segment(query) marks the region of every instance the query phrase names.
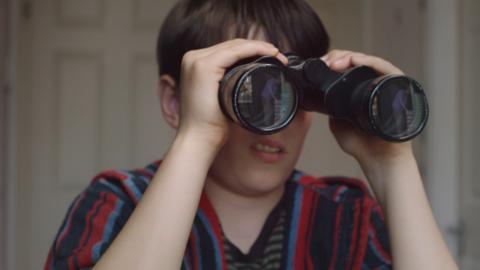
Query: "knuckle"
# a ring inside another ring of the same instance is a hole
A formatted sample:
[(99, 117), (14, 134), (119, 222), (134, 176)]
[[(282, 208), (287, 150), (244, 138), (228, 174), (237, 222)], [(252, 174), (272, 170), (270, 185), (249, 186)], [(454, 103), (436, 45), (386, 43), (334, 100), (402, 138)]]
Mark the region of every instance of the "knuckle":
[(207, 64), (207, 60), (203, 58), (201, 58), (194, 60), (192, 63), (192, 68), (195, 70), (200, 70), (204, 69)]
[(333, 50), (332, 50), (328, 53), (332, 55), (337, 55), (343, 53), (341, 52), (345, 52), (343, 50), (335, 49)]
[(236, 43), (242, 43), (246, 41), (246, 39), (240, 38), (237, 38), (233, 39), (233, 42)]
[(185, 53), (182, 58), (182, 62), (183, 64), (187, 64), (191, 63), (195, 53), (193, 52), (195, 51), (189, 51)]

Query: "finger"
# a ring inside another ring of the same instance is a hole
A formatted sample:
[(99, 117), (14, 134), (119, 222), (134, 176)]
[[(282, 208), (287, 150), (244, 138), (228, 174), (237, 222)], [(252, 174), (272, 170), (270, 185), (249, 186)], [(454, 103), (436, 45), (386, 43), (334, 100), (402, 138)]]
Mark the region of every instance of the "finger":
[(210, 47), (202, 49), (200, 53), (199, 53), (201, 57), (204, 57), (209, 55), (217, 51), (226, 49), (230, 49), (236, 46), (238, 46), (244, 44), (249, 44), (251, 43), (258, 44), (261, 46), (267, 46), (273, 48), (277, 48), (272, 44), (264, 41), (258, 40), (250, 40), (239, 38), (235, 38), (237, 39), (234, 39), (219, 43)]
[(355, 56), (364, 56), (364, 54), (362, 53), (348, 51), (348, 52), (337, 58), (331, 60), (329, 67), (334, 70), (337, 71), (344, 71), (356, 65), (352, 62), (352, 58)]
[(353, 53), (349, 53), (339, 58), (337, 58), (333, 60), (329, 63), (329, 67), (334, 70), (337, 71), (343, 71), (354, 66), (355, 65), (351, 62), (352, 54)]
[(327, 65), (329, 65), (336, 60), (343, 57), (348, 54), (352, 52), (351, 51), (343, 50), (338, 50), (336, 49), (329, 52), (321, 58)]
[(240, 38), (235, 38), (237, 39), (233, 39), (218, 43), (209, 47), (205, 48), (202, 49), (200, 53), (202, 57), (210, 54), (216, 51), (221, 50), (232, 47), (233, 46), (244, 43), (249, 42), (248, 40)]
[(235, 39), (229, 40), (222, 42), (221, 42), (211, 46), (190, 51), (187, 53), (190, 53), (192, 60), (195, 60), (209, 55), (216, 51), (226, 49), (235, 45), (237, 45), (247, 41), (246, 39), (242, 39), (239, 38)]
[(257, 44), (260, 46), (265, 46), (270, 47), (275, 49), (273, 55), (265, 55), (267, 56), (271, 56), (275, 57), (279, 60), (284, 64), (286, 65), (288, 63), (288, 59), (284, 54), (279, 51), (279, 49), (272, 44), (271, 43), (259, 40), (238, 40), (240, 41), (231, 45), (230, 49), (235, 49), (234, 47), (238, 46), (242, 46), (245, 44)]
[(219, 43), (218, 43), (209, 47), (197, 49), (192, 51), (195, 56), (196, 59), (199, 58), (207, 56), (216, 51), (231, 47), (232, 45), (240, 43), (247, 40), (243, 39), (231, 39), (233, 40), (229, 40)]
[(362, 55), (352, 55), (351, 59), (350, 60), (352, 64), (356, 66), (361, 65), (369, 66), (375, 70), (379, 73), (384, 74), (396, 74), (403, 75), (404, 73), (398, 68), (391, 63), (381, 58), (372, 56)]
[(278, 48), (276, 48), (267, 43), (257, 42), (250, 41), (226, 48), (225, 49), (216, 51), (207, 56), (213, 64), (225, 69), (229, 67), (239, 61), (243, 59), (255, 56), (273, 56), (280, 60), (282, 63), (286, 64), (288, 61), (285, 55), (279, 52)]
[(277, 49), (277, 51), (278, 52), (274, 53), (274, 57), (275, 57), (279, 60), (285, 65), (289, 64), (288, 63), (288, 58), (282, 53)]

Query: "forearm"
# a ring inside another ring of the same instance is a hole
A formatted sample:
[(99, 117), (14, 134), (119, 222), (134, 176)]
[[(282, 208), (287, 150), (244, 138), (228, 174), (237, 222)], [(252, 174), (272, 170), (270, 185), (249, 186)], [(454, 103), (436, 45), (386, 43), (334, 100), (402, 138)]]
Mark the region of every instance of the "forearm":
[(94, 269), (158, 269), (159, 265), (163, 269), (179, 269), (204, 184), (207, 173), (216, 153), (217, 149), (201, 142), (196, 138), (185, 136), (177, 136), (152, 181), (126, 224)]
[(390, 238), (394, 269), (400, 270), (431, 269), (458, 269), (448, 250), (434, 218), (426, 196), (419, 171), (412, 153), (393, 158), (361, 164), (368, 178), (385, 214)]

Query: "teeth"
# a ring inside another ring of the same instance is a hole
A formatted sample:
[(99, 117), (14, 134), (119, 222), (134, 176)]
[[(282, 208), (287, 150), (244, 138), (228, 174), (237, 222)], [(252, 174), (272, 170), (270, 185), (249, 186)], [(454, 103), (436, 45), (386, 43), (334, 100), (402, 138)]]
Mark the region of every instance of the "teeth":
[(258, 143), (258, 144), (255, 145), (255, 149), (259, 151), (261, 151), (269, 153), (276, 153), (280, 152), (280, 148), (276, 147), (272, 147)]

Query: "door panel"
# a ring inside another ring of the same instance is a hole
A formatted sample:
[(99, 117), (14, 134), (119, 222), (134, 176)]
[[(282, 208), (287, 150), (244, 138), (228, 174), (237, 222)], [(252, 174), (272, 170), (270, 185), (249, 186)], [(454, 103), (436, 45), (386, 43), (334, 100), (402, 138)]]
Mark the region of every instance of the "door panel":
[[(175, 1), (91, 0), (86, 1), (64, 0), (44, 0), (31, 2), (32, 17), (24, 17), (22, 23), (28, 26), (25, 39), (19, 38), (27, 50), (19, 53), (31, 54), (19, 68), (29, 80), (28, 84), (23, 82), (18, 85), (30, 85), (20, 89), (18, 108), (26, 117), (25, 129), (21, 133), (19, 144), (25, 145), (26, 151), (19, 155), (19, 163), (24, 168), (18, 187), (19, 212), (16, 223), (20, 225), (17, 235), (16, 269), (39, 269), (46, 259), (48, 249), (71, 201), (88, 183), (93, 176), (101, 170), (113, 168), (131, 168), (141, 166), (161, 157), (166, 150), (174, 133), (162, 122), (156, 93), (157, 77), (154, 49), (158, 28), (166, 12)], [(28, 47), (22, 42), (31, 39)]]

